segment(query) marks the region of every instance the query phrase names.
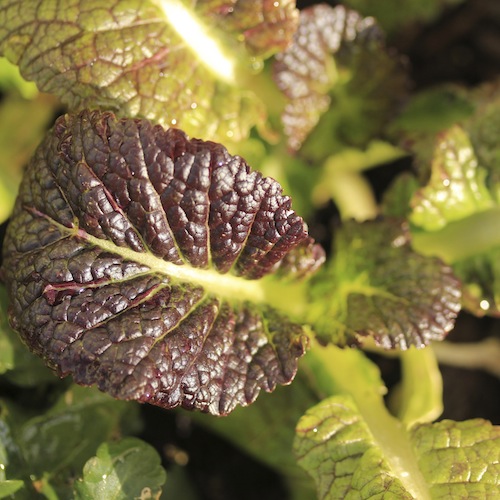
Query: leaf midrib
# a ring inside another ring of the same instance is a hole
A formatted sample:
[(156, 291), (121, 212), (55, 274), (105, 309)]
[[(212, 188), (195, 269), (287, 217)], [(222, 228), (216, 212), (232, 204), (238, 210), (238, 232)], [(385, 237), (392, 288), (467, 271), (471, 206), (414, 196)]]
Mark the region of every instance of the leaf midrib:
[(169, 281), (175, 284), (180, 283), (187, 283), (197, 285), (203, 288), (207, 293), (211, 293), (219, 297), (229, 299), (247, 300), (253, 302), (265, 302), (266, 296), (262, 284), (257, 280), (248, 280), (244, 278), (227, 274), (221, 274), (212, 269), (206, 269), (196, 268), (187, 264), (178, 265), (155, 256), (150, 252), (138, 252), (126, 247), (121, 247), (108, 240), (98, 238), (81, 229), (71, 229), (64, 226), (60, 226), (68, 233), (83, 239), (89, 244), (121, 257), (125, 260), (135, 262), (148, 267), (151, 271), (168, 277)]

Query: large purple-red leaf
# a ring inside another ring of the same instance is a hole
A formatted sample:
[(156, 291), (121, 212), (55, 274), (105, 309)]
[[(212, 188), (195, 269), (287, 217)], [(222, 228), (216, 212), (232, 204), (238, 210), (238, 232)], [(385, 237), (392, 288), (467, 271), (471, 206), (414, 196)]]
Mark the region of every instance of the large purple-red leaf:
[(242, 158), (232, 156), (219, 144), (188, 139), (182, 131), (154, 126), (145, 120), (117, 119), (110, 113), (88, 112), (61, 117), (37, 152), (27, 170), (5, 242), (3, 271), (11, 299), (11, 322), (26, 344), (62, 376), (71, 374), (79, 384), (94, 384), (118, 398), (139, 400), (170, 408), (180, 405), (225, 415), (236, 406), (250, 404), (262, 389), (269, 391), (294, 379), (298, 357), (303, 354), (307, 341), (303, 328), (287, 319), (284, 314), (268, 306), (264, 279), (259, 279), (281, 267), (301, 275), (316, 267), (322, 255), (311, 242), (304, 221), (290, 209), (291, 200), (282, 194), (278, 183), (251, 170)]

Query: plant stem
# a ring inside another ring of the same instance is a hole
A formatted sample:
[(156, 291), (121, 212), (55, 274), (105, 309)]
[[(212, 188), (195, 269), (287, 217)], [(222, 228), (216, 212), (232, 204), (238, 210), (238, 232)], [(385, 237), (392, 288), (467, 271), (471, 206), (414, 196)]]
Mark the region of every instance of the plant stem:
[(347, 394), (353, 399), (363, 419), (368, 426), (375, 442), (386, 458), (393, 472), (415, 498), (422, 499), (430, 498), (427, 485), (420, 471), (405, 425), (389, 413), (384, 403), (383, 396), (386, 390), (377, 367), (360, 351), (355, 349), (341, 349), (335, 346), (322, 347), (315, 343), (308, 357), (309, 368), (315, 373), (320, 389), (328, 395)]
[(474, 214), (464, 219), (451, 222), (440, 230), (431, 232), (416, 230), (412, 232), (412, 244), (416, 251), (424, 255), (434, 255), (439, 257), (449, 264), (462, 260), (468, 257), (482, 253), (500, 245), (500, 208), (494, 208), (490, 210)]
[(500, 356), (500, 338), (491, 337), (479, 342), (473, 343), (454, 343), (446, 341), (435, 343), (433, 345), (438, 361), (444, 364), (462, 368), (477, 369), (485, 370), (495, 376), (500, 378), (500, 366), (499, 362)]
[(431, 346), (421, 349), (417, 349), (413, 347), (408, 350), (399, 353), (402, 367), (402, 382), (398, 389), (391, 396), (391, 405), (397, 406), (396, 413), (399, 419), (409, 427), (419, 423), (430, 423), (440, 416), (443, 410), (442, 395), (443, 388), (442, 379), (435, 354)]

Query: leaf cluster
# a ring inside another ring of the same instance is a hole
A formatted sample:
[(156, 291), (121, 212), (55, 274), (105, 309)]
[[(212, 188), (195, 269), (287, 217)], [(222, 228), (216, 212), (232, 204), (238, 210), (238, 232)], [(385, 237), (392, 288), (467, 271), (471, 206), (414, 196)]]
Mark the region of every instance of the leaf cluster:
[[(0, 298), (0, 498), (148, 498), (197, 496), (186, 486), (181, 466), (164, 470), (167, 459), (137, 436), (145, 424), (138, 403), (195, 411), (192, 419), (277, 471), (288, 484), (291, 498), (394, 498), (494, 497), (499, 487), (499, 429), (484, 419), (436, 422), (442, 410), (442, 383), (433, 343), (444, 345), (460, 311), (497, 316), (500, 309), (499, 164), (497, 133), (500, 85), (492, 81), (473, 89), (446, 85), (419, 92), (412, 91), (408, 60), (389, 44), (398, 26), (431, 18), (449, 1), (407, 2), (408, 9), (394, 9), (390, 0), (371, 5), (362, 1), (331, 7), (323, 3), (299, 11), (293, 1), (147, 0), (75, 1), (63, 9), (56, 0), (10, 1), (0, 6), (0, 118), (0, 220), (9, 221), (2, 247)], [(403, 157), (411, 167), (378, 196), (363, 173)], [(403, 371), (399, 389), (389, 393), (367, 351), (399, 357)], [(312, 223), (327, 202), (335, 206), (338, 214), (327, 227)]]

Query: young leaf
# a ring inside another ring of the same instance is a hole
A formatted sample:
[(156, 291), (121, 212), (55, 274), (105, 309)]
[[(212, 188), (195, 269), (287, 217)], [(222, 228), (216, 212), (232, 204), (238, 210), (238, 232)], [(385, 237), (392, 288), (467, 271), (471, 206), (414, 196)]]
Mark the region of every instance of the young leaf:
[[(403, 431), (410, 445), (404, 457), (396, 454), (390, 455), (390, 443), (381, 446), (380, 438), (367, 423), (353, 401), (347, 396), (334, 396), (324, 401), (307, 412), (298, 424), (295, 448), (300, 463), (315, 479), (320, 499), (341, 499), (352, 495), (362, 499), (390, 496), (403, 499), (446, 498), (494, 498), (499, 489), (500, 429), (481, 419), (462, 422), (445, 421), (417, 426), (405, 432), (396, 420), (392, 419), (393, 432), (398, 435)], [(385, 429), (389, 436), (391, 429)]]
[[(297, 360), (304, 352), (308, 340), (301, 327), (267, 304), (274, 299), (266, 290), (266, 280), (256, 280), (276, 270), (288, 253), (296, 248), (313, 269), (317, 264), (304, 250), (304, 245), (318, 256), (315, 246), (310, 246), (305, 223), (291, 209), (291, 199), (282, 195), (279, 183), (250, 170), (242, 158), (229, 156), (225, 148), (214, 143), (188, 139), (181, 130), (160, 128), (144, 120), (117, 119), (110, 113), (88, 112), (62, 117), (36, 153), (26, 173), (4, 245), (4, 274), (12, 302), (11, 321), (28, 346), (62, 376), (72, 374), (77, 384), (94, 385), (120, 399), (134, 399), (170, 408), (180, 405), (217, 414), (227, 414), (238, 404), (251, 404), (261, 389), (272, 391), (276, 385), (290, 383), (296, 371)], [(275, 281), (273, 291), (281, 301), (287, 286), (277, 293)], [(304, 267), (294, 262), (294, 268), (304, 275)]]
[[(498, 228), (499, 212), (498, 163), (492, 137), (494, 133), (498, 106), (493, 98), (491, 107), (485, 104), (478, 105), (476, 112), (460, 126), (456, 125), (438, 135), (433, 154), (430, 179), (425, 186), (416, 191), (411, 202), (412, 210), (409, 218), (413, 225), (413, 242), (417, 250), (428, 255), (437, 255), (453, 267), (454, 271), (464, 284), (463, 306), (479, 315), (490, 314), (497, 315), (500, 309), (500, 270), (497, 263), (500, 250), (500, 241)], [(490, 89), (486, 88), (477, 93), (482, 97)], [(476, 146), (480, 154), (476, 154)]]
[(201, 0), (191, 5), (180, 0), (118, 0), (98, 6), (93, 0), (80, 0), (65, 8), (56, 0), (36, 0), (28, 3), (16, 0), (0, 6), (0, 50), (11, 62), (18, 64), (24, 77), (35, 82), (41, 90), (55, 94), (72, 109), (97, 108), (111, 109), (127, 117), (144, 117), (164, 125), (177, 125), (191, 135), (219, 140), (244, 138), (251, 127), (265, 118), (265, 112), (259, 99), (253, 92), (243, 89), (241, 81), (262, 66), (261, 59), (286, 45), (295, 30), (297, 15), (293, 1), (277, 2), (237, 2), (230, 6), (224, 1)]
[(334, 239), (335, 255), (328, 268), (318, 276), (312, 288), (313, 297), (317, 298), (310, 309), (310, 319), (321, 341), (338, 345), (362, 344), (371, 338), (378, 346), (388, 349), (396, 348), (405, 349), (412, 345), (423, 347), (433, 340), (441, 340), (453, 327), (455, 318), (460, 308), (460, 286), (451, 269), (438, 259), (419, 255), (411, 249), (408, 231), (395, 220), (379, 220), (360, 224), (348, 221), (339, 231)]
[(308, 138), (307, 154), (317, 160), (322, 159), (346, 144), (363, 147), (374, 137), (379, 136), (388, 119), (395, 113), (407, 91), (407, 78), (399, 59), (386, 48), (383, 35), (376, 25), (373, 18), (364, 18), (357, 13), (342, 6), (317, 5), (301, 12), (299, 27), (289, 48), (276, 55), (274, 70), (276, 83), (288, 99), (282, 119), (289, 146), (294, 151), (299, 150), (315, 126), (319, 133)]
[(105, 443), (99, 446), (95, 457), (91, 458), (86, 464), (83, 471), (83, 478), (76, 483), (76, 498), (82, 500), (89, 500), (99, 498), (127, 499), (138, 498), (152, 500), (161, 496), (161, 488), (166, 480), (166, 474), (160, 463), (160, 457), (154, 448), (137, 438), (127, 438), (115, 443)]
[(412, 199), (412, 212), (410, 216), (410, 221), (417, 226), (428, 231), (436, 231), (453, 221), (462, 219), (475, 213), (485, 211), (493, 207), (495, 203), (485, 184), (487, 172), (483, 167), (479, 166), (470, 141), (464, 130), (456, 125), (440, 135), (436, 144), (431, 170), (431, 177), (428, 184), (417, 192)]

